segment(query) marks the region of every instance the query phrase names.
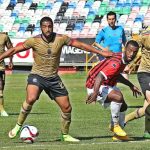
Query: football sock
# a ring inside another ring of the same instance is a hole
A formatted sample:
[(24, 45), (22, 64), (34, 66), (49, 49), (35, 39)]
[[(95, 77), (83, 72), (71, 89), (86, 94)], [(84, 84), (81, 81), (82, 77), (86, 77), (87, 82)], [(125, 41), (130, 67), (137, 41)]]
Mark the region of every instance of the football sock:
[(124, 128), (125, 118), (125, 110), (124, 112), (120, 112), (119, 117), (119, 125), (123, 128)]
[(148, 105), (145, 111), (145, 132), (146, 132), (150, 133), (150, 105)]
[(119, 124), (119, 118), (120, 110), (122, 103), (113, 102), (113, 100), (110, 105), (111, 113), (112, 121), (111, 125), (112, 123), (114, 125)]
[(22, 106), (21, 109), (18, 119), (18, 122), (16, 122), (20, 125), (22, 125), (24, 122), (26, 118), (30, 112), (32, 108), (32, 105), (30, 105), (27, 103), (25, 102), (27, 101), (24, 101)]
[(143, 117), (145, 114), (145, 108), (141, 107), (142, 108), (139, 108), (125, 116), (125, 123), (126, 123), (135, 119), (137, 119)]
[(61, 130), (62, 134), (68, 134), (69, 133), (69, 129), (71, 121), (71, 113), (65, 113), (61, 112)]
[(1, 112), (4, 111), (4, 105), (3, 92), (4, 91), (0, 90), (0, 110)]

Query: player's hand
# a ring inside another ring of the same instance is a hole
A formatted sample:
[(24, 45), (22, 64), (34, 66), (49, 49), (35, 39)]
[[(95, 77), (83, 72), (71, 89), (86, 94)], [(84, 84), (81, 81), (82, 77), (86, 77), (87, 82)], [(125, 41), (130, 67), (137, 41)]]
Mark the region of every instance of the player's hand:
[(97, 93), (93, 93), (89, 95), (86, 100), (86, 104), (89, 104), (93, 102), (96, 102), (97, 97)]
[(142, 94), (142, 93), (139, 89), (138, 87), (134, 86), (130, 87), (131, 91), (132, 89), (133, 95), (133, 96), (138, 97), (136, 96), (141, 96)]
[(105, 51), (101, 50), (100, 52), (99, 50), (99, 54), (107, 58), (110, 57), (114, 56), (113, 55), (113, 52), (109, 51)]

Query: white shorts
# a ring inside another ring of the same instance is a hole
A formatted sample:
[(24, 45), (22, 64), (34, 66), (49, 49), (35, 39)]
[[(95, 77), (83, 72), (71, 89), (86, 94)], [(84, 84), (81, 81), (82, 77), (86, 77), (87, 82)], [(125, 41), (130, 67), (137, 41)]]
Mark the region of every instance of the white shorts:
[[(109, 86), (101, 85), (99, 91), (99, 95), (97, 97), (97, 102), (98, 102), (103, 106), (106, 108), (107, 107), (111, 104), (110, 103), (106, 103), (105, 101), (109, 93), (113, 90), (121, 91), (119, 90), (120, 89), (115, 86), (111, 87), (113, 86)], [(93, 89), (91, 89), (87, 88), (87, 94), (89, 95), (93, 93)]]

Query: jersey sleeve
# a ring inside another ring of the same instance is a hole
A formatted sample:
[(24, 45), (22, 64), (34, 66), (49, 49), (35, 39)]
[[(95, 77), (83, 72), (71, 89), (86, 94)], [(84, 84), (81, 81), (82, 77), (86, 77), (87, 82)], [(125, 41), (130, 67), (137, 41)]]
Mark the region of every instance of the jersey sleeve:
[(127, 41), (124, 29), (122, 29), (123, 34), (122, 35), (122, 39), (123, 43), (127, 43), (125, 42)]
[(103, 67), (101, 71), (100, 71), (105, 78), (106, 81), (108, 78), (108, 76), (113, 76), (117, 74), (118, 74), (118, 72), (120, 68), (120, 63), (116, 61), (110, 61), (112, 62), (108, 62), (110, 63), (108, 64), (104, 67)]
[(6, 46), (8, 49), (12, 47), (12, 43), (9, 37), (10, 36), (6, 36), (6, 43), (5, 41)]
[(63, 35), (64, 44), (66, 45), (70, 45), (69, 44), (71, 40), (71, 38), (65, 35)]
[(99, 31), (98, 35), (96, 37), (95, 42), (97, 43), (101, 43), (102, 39), (103, 41), (104, 34), (104, 30), (102, 29), (103, 30)]
[(23, 46), (27, 49), (35, 47), (34, 46), (34, 38), (30, 38), (26, 40), (25, 41), (23, 44)]

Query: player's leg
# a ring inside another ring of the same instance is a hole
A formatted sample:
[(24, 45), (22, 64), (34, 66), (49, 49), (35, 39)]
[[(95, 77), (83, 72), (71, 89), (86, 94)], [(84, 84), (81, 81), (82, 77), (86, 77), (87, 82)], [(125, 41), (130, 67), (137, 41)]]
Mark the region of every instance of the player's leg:
[(23, 124), (31, 110), (33, 105), (37, 99), (38, 99), (40, 94), (42, 91), (36, 84), (38, 83), (41, 81), (38, 81), (38, 78), (36, 83), (32, 84), (32, 82), (30, 82), (30, 79), (32, 79), (31, 75), (28, 79), (29, 79), (28, 82), (29, 84), (27, 85), (26, 92), (26, 99), (23, 103), (21, 107), (21, 110), (19, 115), (18, 118), (16, 126), (9, 132), (9, 136), (10, 138), (14, 138), (17, 135), (21, 128)]
[[(120, 111), (119, 120), (119, 124), (121, 128), (124, 128), (125, 117), (125, 113), (127, 109), (127, 103), (126, 105), (125, 100), (122, 104)], [(115, 134), (114, 135), (112, 138), (113, 141), (129, 141), (134, 139), (128, 137), (127, 135), (125, 136), (119, 136)], [(115, 128), (111, 127), (111, 131), (113, 131), (113, 129)]]
[(150, 91), (148, 90), (146, 90), (146, 98), (148, 102), (148, 105), (145, 110), (145, 129), (144, 138), (146, 138), (150, 139)]
[(75, 142), (79, 142), (79, 140), (70, 136), (69, 133), (69, 129), (71, 122), (71, 112), (72, 108), (70, 103), (69, 100), (68, 96), (64, 96), (62, 97), (56, 97), (55, 102), (56, 100), (56, 102), (59, 106), (61, 110), (61, 132), (62, 134), (61, 139), (62, 141)]
[(125, 124), (126, 124), (130, 121), (135, 120), (133, 119), (138, 119), (144, 116), (145, 114), (145, 110), (148, 105), (148, 103), (145, 99), (143, 106), (144, 107), (141, 107), (130, 113), (125, 116)]
[(119, 120), (119, 125), (123, 128), (124, 128), (125, 122), (125, 113), (127, 109), (127, 103), (126, 105), (125, 101), (123, 101), (120, 111)]
[(145, 130), (144, 137), (146, 138), (150, 138), (150, 73), (146, 73), (142, 72), (143, 73), (139, 73), (137, 74), (138, 80), (139, 82), (143, 93), (147, 102), (148, 103), (146, 108), (145, 109)]
[(4, 108), (4, 98), (3, 93), (5, 82), (5, 72), (4, 71), (0, 71), (0, 108), (1, 116), (8, 116), (8, 115)]
[(108, 95), (107, 97), (107, 101), (111, 102), (110, 106), (112, 121), (112, 123), (111, 123), (114, 128), (113, 127), (112, 131), (119, 136), (126, 136), (126, 132), (120, 127), (119, 123), (119, 119), (121, 107), (123, 102), (124, 102), (123, 100), (123, 96), (121, 92), (116, 90), (112, 90)]
[(54, 76), (56, 77), (52, 77), (46, 82), (48, 82), (47, 84), (48, 86), (44, 89), (45, 91), (51, 99), (54, 99), (56, 103), (57, 103), (60, 108), (61, 112), (61, 134), (62, 132), (61, 139), (62, 141), (66, 141), (77, 142), (80, 140), (74, 138), (69, 135), (69, 129), (71, 122), (71, 114), (72, 108), (69, 100), (68, 93), (67, 89), (66, 88), (61, 80), (59, 76)]

